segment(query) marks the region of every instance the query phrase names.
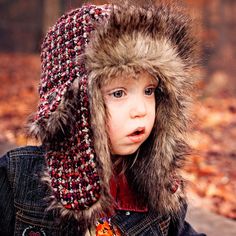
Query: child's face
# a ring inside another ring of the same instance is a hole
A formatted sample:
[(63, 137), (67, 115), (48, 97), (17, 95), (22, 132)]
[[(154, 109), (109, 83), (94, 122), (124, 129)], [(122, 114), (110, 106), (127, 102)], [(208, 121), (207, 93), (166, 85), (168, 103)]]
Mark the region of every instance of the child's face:
[(121, 78), (115, 78), (107, 85), (103, 86), (102, 91), (109, 114), (108, 123), (108, 133), (111, 144), (111, 153), (114, 155), (126, 155), (133, 154), (148, 137), (152, 130), (155, 119), (155, 95), (154, 93), (158, 83), (151, 75), (146, 72), (140, 72), (135, 75), (136, 79), (131, 76), (124, 76)]

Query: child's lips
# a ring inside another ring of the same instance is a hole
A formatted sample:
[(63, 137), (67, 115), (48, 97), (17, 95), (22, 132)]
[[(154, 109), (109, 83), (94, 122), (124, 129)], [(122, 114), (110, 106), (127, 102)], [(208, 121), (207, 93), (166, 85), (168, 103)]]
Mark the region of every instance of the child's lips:
[(132, 132), (132, 133), (128, 135), (128, 138), (134, 143), (138, 143), (142, 141), (145, 135), (145, 127), (140, 127), (136, 129)]

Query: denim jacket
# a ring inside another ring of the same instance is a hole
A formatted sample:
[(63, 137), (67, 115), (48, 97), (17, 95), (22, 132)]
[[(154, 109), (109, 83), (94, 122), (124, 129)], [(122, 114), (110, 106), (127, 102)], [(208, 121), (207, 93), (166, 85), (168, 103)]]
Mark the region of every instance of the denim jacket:
[[(39, 235), (64, 235), (83, 235), (83, 225), (78, 223), (75, 219), (61, 219), (58, 210), (45, 210), (48, 206), (47, 196), (51, 196), (50, 189), (41, 180), (41, 176), (45, 168), (44, 152), (42, 147), (29, 146), (10, 151), (0, 159), (0, 235), (8, 236), (19, 235)], [(161, 236), (172, 235), (201, 236), (205, 235), (196, 233), (190, 225), (184, 221), (186, 211), (186, 207), (180, 214), (179, 219), (174, 221), (168, 217), (164, 218), (159, 216), (156, 212), (151, 212), (143, 213), (137, 212), (117, 211), (116, 215), (112, 217), (112, 222), (119, 227), (122, 235), (128, 235), (150, 236), (152, 235)]]

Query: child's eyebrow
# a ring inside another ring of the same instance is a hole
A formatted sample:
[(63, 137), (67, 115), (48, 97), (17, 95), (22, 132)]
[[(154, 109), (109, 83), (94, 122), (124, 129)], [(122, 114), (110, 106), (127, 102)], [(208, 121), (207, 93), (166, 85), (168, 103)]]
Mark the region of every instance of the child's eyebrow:
[(104, 86), (101, 88), (101, 89), (103, 93), (106, 93), (115, 89), (120, 88), (124, 88), (127, 86), (124, 84), (118, 84), (110, 85), (112, 84), (108, 84)]
[(127, 79), (127, 77), (122, 77), (117, 78), (110, 78), (105, 82), (101, 85), (101, 87), (102, 89), (108, 87), (120, 87), (128, 85), (130, 83)]
[[(129, 86), (130, 82), (131, 84), (130, 80), (127, 79), (130, 78), (134, 80), (142, 80), (145, 72), (143, 73), (139, 71), (140, 72), (136, 72), (136, 74), (130, 74), (124, 75), (126, 74), (121, 74), (120, 76), (114, 77), (110, 77), (105, 80), (101, 83), (101, 88), (103, 91), (104, 92), (114, 89), (118, 87), (122, 87)], [(150, 82), (148, 82), (148, 84), (158, 86), (160, 82), (160, 79), (156, 76), (150, 73), (146, 72), (147, 73), (151, 76), (150, 78)]]

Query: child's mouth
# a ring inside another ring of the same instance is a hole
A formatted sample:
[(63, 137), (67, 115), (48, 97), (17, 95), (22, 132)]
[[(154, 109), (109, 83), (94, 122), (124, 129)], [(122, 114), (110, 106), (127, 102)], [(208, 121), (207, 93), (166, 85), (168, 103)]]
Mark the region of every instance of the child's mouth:
[(135, 143), (141, 142), (143, 139), (145, 131), (145, 127), (139, 127), (130, 134), (128, 136), (131, 141)]

